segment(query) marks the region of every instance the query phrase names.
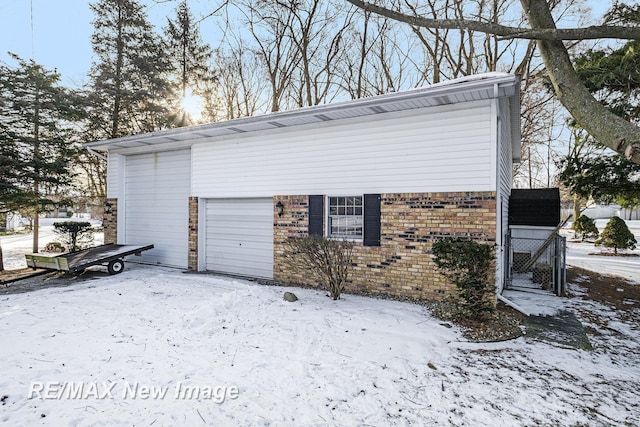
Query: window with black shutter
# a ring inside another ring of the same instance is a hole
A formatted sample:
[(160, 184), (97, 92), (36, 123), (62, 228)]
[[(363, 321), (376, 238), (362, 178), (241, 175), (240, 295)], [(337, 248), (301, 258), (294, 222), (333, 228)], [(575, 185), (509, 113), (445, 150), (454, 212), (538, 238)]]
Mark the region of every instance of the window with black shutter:
[[(362, 241), (364, 246), (380, 246), (381, 237), (380, 204), (381, 198), (379, 194), (367, 194), (363, 195), (339, 196), (326, 196), (326, 234), (328, 238)], [(320, 196), (310, 196), (309, 235), (322, 235), (322, 221), (324, 217), (324, 199)], [(323, 209), (322, 215), (317, 214)]]
[(328, 196), (328, 212), (327, 223), (328, 237), (338, 239), (361, 240), (363, 235), (363, 196)]

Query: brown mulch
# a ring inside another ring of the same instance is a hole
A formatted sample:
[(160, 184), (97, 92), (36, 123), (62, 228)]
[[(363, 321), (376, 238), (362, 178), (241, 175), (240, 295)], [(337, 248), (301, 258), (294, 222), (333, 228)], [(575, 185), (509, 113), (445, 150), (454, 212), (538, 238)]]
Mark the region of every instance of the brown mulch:
[(523, 335), (521, 325), (525, 317), (524, 314), (500, 302), (499, 302), (494, 313), (488, 320), (484, 321), (458, 320), (457, 323), (460, 326), (465, 337), (471, 341), (478, 342), (492, 342), (503, 341), (517, 338)]
[(460, 327), (465, 338), (474, 342), (492, 342), (503, 341), (516, 338), (522, 336), (522, 330), (521, 325), (525, 315), (510, 307), (500, 302), (498, 303), (495, 311), (486, 319), (482, 321), (470, 319), (460, 316), (458, 312), (458, 304), (454, 301), (431, 301), (422, 303), (429, 308), (433, 316), (437, 318), (456, 325)]
[(595, 252), (593, 253), (589, 253), (589, 255), (601, 256), (622, 257), (636, 257), (640, 256), (640, 255), (633, 253), (620, 253), (620, 252), (616, 254), (615, 252)]
[[(568, 296), (577, 296), (584, 300), (597, 302), (605, 305), (618, 312), (621, 320), (638, 320), (640, 304), (640, 285), (618, 276), (609, 276), (582, 268), (570, 266), (567, 270), (567, 283), (577, 284), (587, 292), (573, 295), (569, 289)], [(476, 342), (487, 342), (507, 340), (522, 336), (522, 329), (526, 316), (510, 307), (499, 302), (495, 313), (486, 321), (482, 322), (459, 318), (455, 314), (455, 305), (445, 302), (437, 302), (433, 303), (426, 303), (435, 317), (457, 325), (461, 328), (464, 335), (468, 340)], [(581, 310), (584, 317), (595, 323), (606, 322), (605, 319), (597, 319), (588, 311)], [(589, 333), (595, 332), (587, 327)]]

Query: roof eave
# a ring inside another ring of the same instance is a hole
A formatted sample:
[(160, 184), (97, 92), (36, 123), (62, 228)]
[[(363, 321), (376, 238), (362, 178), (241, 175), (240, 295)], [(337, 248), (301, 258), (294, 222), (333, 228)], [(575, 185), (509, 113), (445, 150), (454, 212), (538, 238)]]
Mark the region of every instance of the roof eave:
[[(519, 119), (519, 79), (516, 75), (501, 73), (489, 73), (441, 83), (436, 85), (343, 102), (302, 108), (296, 110), (272, 113), (195, 126), (172, 129), (99, 141), (87, 142), (85, 146), (93, 150), (105, 151), (132, 148), (144, 150), (144, 146), (170, 144), (173, 149), (191, 145), (196, 140), (284, 127), (290, 127), (302, 124), (334, 120), (347, 117), (366, 117), (386, 112), (415, 109), (446, 104), (456, 95), (460, 98), (462, 94), (487, 91), (481, 98), (486, 99), (498, 96), (507, 96), (512, 100), (511, 104), (517, 104)], [(519, 126), (511, 139), (517, 134), (517, 143), (519, 147)], [(400, 104), (406, 104), (406, 108), (397, 109)], [(420, 105), (420, 107), (408, 107), (412, 105)]]

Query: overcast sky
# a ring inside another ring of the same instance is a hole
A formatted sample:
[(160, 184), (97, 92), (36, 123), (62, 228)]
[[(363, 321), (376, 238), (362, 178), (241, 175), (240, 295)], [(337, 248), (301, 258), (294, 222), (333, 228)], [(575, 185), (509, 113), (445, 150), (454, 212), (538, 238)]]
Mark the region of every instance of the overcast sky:
[[(15, 53), (24, 59), (32, 58), (47, 69), (57, 69), (62, 75), (63, 85), (78, 87), (88, 80), (86, 76), (92, 61), (92, 53), (90, 39), (93, 29), (92, 25), (93, 15), (89, 8), (89, 0), (0, 0), (0, 61), (14, 65), (7, 55), (8, 51)], [(166, 16), (174, 17), (178, 0), (164, 0), (159, 3), (147, 0), (147, 13), (152, 23), (160, 30), (166, 23)], [(215, 17), (202, 22), (201, 31), (203, 38), (215, 48), (219, 42), (219, 31)], [(197, 17), (210, 12), (218, 0), (189, 0), (189, 6)], [(593, 8), (596, 16), (601, 16), (603, 11), (610, 6), (611, 0), (587, 0), (586, 4)], [(33, 21), (30, 17), (33, 10)]]

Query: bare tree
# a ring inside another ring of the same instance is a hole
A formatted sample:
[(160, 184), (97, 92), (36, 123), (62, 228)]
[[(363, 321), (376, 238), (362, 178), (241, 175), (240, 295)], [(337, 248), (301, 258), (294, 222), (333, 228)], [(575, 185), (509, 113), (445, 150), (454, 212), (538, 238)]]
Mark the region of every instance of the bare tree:
[(336, 87), (333, 81), (336, 74), (337, 58), (344, 45), (343, 38), (352, 21), (354, 7), (345, 7), (344, 3), (337, 3), (333, 1), (311, 0), (302, 1), (288, 0), (277, 0), (278, 5), (288, 10), (293, 18), (289, 23), (289, 36), (295, 45), (300, 59), (292, 83), (293, 102), (299, 107), (327, 103), (335, 92)]
[(423, 85), (428, 79), (428, 72), (431, 64), (421, 48), (406, 30), (393, 21), (362, 10), (353, 20), (351, 27), (345, 34), (346, 40), (339, 58), (340, 75), (338, 81), (341, 91), (347, 93), (351, 99), (355, 99)]
[(292, 77), (301, 60), (298, 48), (291, 36), (290, 29), (294, 25), (295, 17), (290, 8), (281, 7), (277, 2), (266, 0), (244, 0), (237, 2), (236, 7), (244, 18), (244, 22), (256, 45), (256, 51), (261, 55), (270, 85), (270, 93), (271, 103), (270, 112), (280, 111), (284, 97), (291, 88)]
[(218, 78), (217, 90), (221, 105), (222, 116), (220, 118), (226, 120), (254, 115), (259, 112), (264, 112), (266, 108), (265, 101), (263, 96), (268, 90), (262, 61), (259, 53), (252, 50), (245, 45), (241, 39), (235, 41), (235, 45), (226, 50), (220, 49), (216, 51), (216, 74)]
[(343, 49), (339, 59), (339, 85), (342, 91), (348, 93), (351, 99), (357, 99), (377, 93), (385, 93), (384, 85), (376, 85), (374, 76), (376, 59), (381, 57), (380, 52), (386, 50), (385, 45), (389, 35), (390, 21), (385, 18), (381, 18), (368, 12), (364, 11), (359, 20), (355, 20), (345, 35), (345, 45), (351, 45), (351, 49)]
[(551, 4), (545, 0), (520, 0), (523, 9), (530, 27), (512, 27), (478, 19), (451, 19), (430, 18), (396, 8), (392, 9), (361, 0), (346, 0), (350, 3), (367, 10), (417, 27), (447, 29), (467, 29), (503, 37), (535, 40), (557, 97), (578, 123), (601, 143), (636, 163), (640, 163), (640, 128), (612, 113), (594, 98), (575, 73), (564, 41), (608, 38), (631, 39), (640, 39), (640, 27), (619, 25), (603, 25), (575, 28), (558, 29), (551, 13)]

